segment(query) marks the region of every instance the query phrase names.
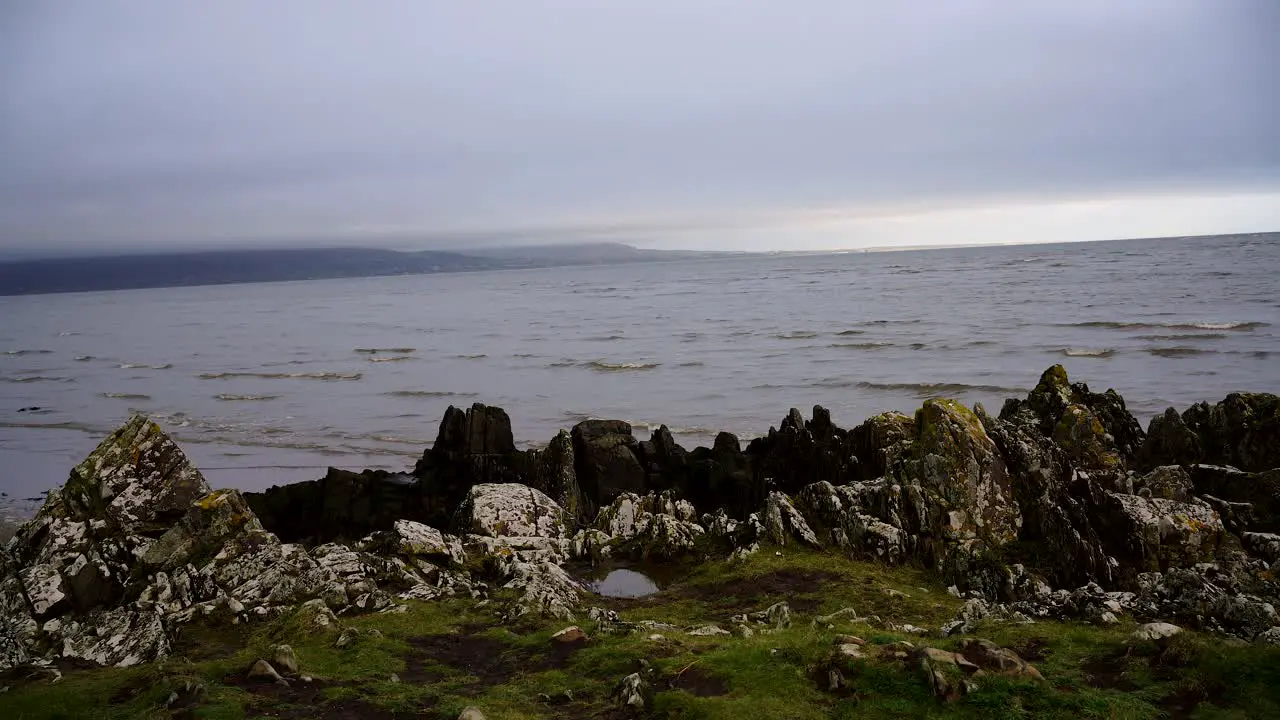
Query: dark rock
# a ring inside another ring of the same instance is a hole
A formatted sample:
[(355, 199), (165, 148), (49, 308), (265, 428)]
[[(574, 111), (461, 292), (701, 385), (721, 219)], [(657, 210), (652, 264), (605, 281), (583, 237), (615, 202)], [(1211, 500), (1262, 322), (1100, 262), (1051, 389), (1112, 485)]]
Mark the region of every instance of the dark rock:
[(1063, 448), (1081, 469), (1114, 470), (1132, 461), (1146, 437), (1136, 419), (1127, 411), (1123, 398), (1113, 390), (1093, 394), (1085, 383), (1070, 383), (1065, 369), (1057, 364), (1044, 372), (1037, 385), (1025, 400), (1010, 399), (1006, 402), (1000, 413), (1000, 419), (1019, 425), (1034, 425), (1042, 435), (1064, 444)]
[(637, 456), (637, 445), (629, 423), (613, 420), (587, 420), (576, 425), (571, 432), (577, 480), (583, 497), (586, 517), (594, 517), (600, 508), (607, 505), (624, 492), (645, 494), (646, 473)]
[(760, 506), (768, 492), (758, 485), (751, 470), (751, 461), (742, 451), (738, 438), (731, 433), (720, 432), (715, 439), (712, 448), (699, 447), (689, 453), (687, 460), (687, 472), (685, 484), (679, 491), (696, 506), (708, 508), (722, 508), (735, 518), (743, 518)]
[(870, 480), (884, 476), (895, 463), (903, 456), (905, 447), (915, 439), (915, 419), (894, 411), (873, 416), (850, 431), (851, 449), (859, 463), (859, 479)]
[(266, 528), (285, 541), (315, 544), (341, 539), (353, 540), (373, 532), (390, 529), (396, 520), (407, 519), (439, 525), (445, 525), (461, 496), (450, 505), (450, 499), (428, 492), (416, 478), (377, 470), (368, 470), (358, 473), (330, 467), (326, 476), (318, 480), (273, 487), (261, 493), (244, 493), (247, 503)]
[(1199, 436), (1186, 424), (1174, 408), (1168, 408), (1164, 413), (1153, 418), (1149, 425), (1146, 439), (1140, 449), (1135, 463), (1139, 470), (1146, 471), (1164, 465), (1187, 465), (1203, 462), (1204, 453)]
[(508, 455), (516, 451), (509, 417), (503, 409), (476, 403), (466, 411), (450, 406), (444, 415), (433, 450), (470, 455)]
[(806, 422), (798, 410), (792, 409), (778, 429), (771, 428), (767, 436), (753, 440), (747, 447), (746, 454), (752, 458), (752, 468), (756, 484), (766, 492), (775, 490), (790, 494), (813, 482), (827, 481), (837, 485), (853, 480), (857, 464), (847, 439), (848, 433), (832, 424), (828, 410), (815, 405), (812, 420)]
[(1280, 532), (1280, 468), (1257, 473), (1247, 472), (1229, 467), (1199, 464), (1188, 467), (1195, 494), (1202, 496), (1209, 496), (1233, 503), (1247, 503), (1252, 507), (1252, 521), (1247, 525), (1248, 529), (1266, 532)]
[(1215, 405), (1200, 403), (1189, 408), (1181, 417), (1185, 424), (1199, 438), (1202, 454), (1201, 462), (1228, 465), (1252, 472), (1260, 472), (1280, 467), (1280, 396), (1263, 393), (1233, 393)]

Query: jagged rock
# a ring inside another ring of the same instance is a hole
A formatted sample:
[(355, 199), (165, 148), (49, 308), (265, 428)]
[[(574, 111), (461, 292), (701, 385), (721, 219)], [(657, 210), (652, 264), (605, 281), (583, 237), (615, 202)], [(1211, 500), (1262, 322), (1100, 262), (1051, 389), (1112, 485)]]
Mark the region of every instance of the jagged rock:
[(567, 525), (564, 511), (544, 493), (525, 485), (509, 484), (481, 484), (471, 488), (457, 513), (457, 525), (465, 532), (492, 537), (514, 536), (529, 537), (563, 538), (567, 536)]
[(562, 430), (543, 449), (528, 451), (527, 483), (545, 493), (565, 511), (572, 525), (586, 524), (591, 518), (589, 504), (584, 498), (578, 483), (573, 442), (569, 433)]
[(1138, 453), (1135, 463), (1140, 470), (1150, 470), (1162, 465), (1187, 465), (1201, 463), (1205, 458), (1199, 435), (1189, 428), (1175, 409), (1170, 407), (1163, 414), (1153, 417), (1148, 427), (1146, 438)]
[(907, 447), (916, 439), (916, 424), (913, 418), (898, 412), (890, 412), (873, 416), (849, 432), (853, 452), (860, 462), (859, 473), (860, 479), (866, 481), (883, 477), (906, 455)]
[(1135, 492), (1143, 497), (1171, 500), (1179, 502), (1187, 502), (1191, 500), (1194, 489), (1189, 473), (1183, 468), (1179, 466), (1159, 466), (1146, 475), (1134, 481)]
[(1196, 495), (1210, 496), (1234, 503), (1247, 503), (1252, 507), (1248, 516), (1248, 530), (1280, 533), (1280, 468), (1255, 473), (1242, 471), (1231, 467), (1199, 464), (1188, 468)]
[(627, 708), (638, 710), (644, 709), (649, 705), (652, 694), (651, 686), (643, 678), (639, 673), (633, 673), (621, 679), (612, 692), (612, 697), (618, 705)]
[(1070, 383), (1065, 368), (1056, 364), (1043, 373), (1036, 387), (1025, 400), (1008, 400), (1000, 412), (1000, 419), (1018, 425), (1036, 427), (1039, 434), (1066, 443), (1063, 448), (1082, 470), (1114, 470), (1129, 462), (1138, 451), (1145, 437), (1140, 425), (1127, 410), (1122, 397), (1112, 389), (1100, 394), (1091, 392), (1084, 383)]
[(666, 559), (678, 557), (692, 550), (705, 531), (696, 521), (696, 511), (688, 501), (674, 499), (669, 491), (640, 497), (632, 493), (621, 493), (611, 504), (600, 511), (595, 523), (596, 530), (610, 538), (608, 542), (615, 546), (609, 554), (622, 554), (645, 559)]
[(857, 461), (848, 447), (847, 432), (837, 427), (831, 422), (830, 413), (822, 406), (814, 406), (811, 421), (805, 421), (798, 409), (792, 409), (776, 429), (772, 428), (765, 437), (757, 438), (749, 444), (746, 453), (752, 460), (753, 489), (757, 492), (767, 492), (774, 488), (785, 493), (796, 492), (805, 484), (817, 481), (828, 481), (838, 484), (852, 480)]
[(377, 532), (362, 539), (357, 545), (358, 550), (367, 553), (379, 553), (394, 554), (411, 558), (422, 558), (430, 562), (458, 566), (463, 565), (466, 561), (466, 555), (462, 543), (457, 537), (443, 533), (434, 528), (410, 520), (397, 520), (390, 530)]
[(1168, 639), (1181, 632), (1181, 628), (1174, 624), (1160, 622), (1142, 624), (1130, 636), (1131, 640), (1139, 641), (1160, 642)]
[(770, 493), (766, 499), (764, 507), (760, 514), (760, 519), (765, 531), (765, 539), (776, 545), (786, 545), (788, 539), (792, 538), (804, 545), (811, 547), (819, 547), (820, 543), (805, 519), (796, 509), (786, 495), (776, 491)]
[(79, 659), (102, 665), (130, 666), (152, 661), (165, 656), (169, 651), (169, 641), (159, 616), (153, 613), (143, 613), (124, 608), (97, 610), (87, 615), (64, 619), (55, 630), (47, 622), (44, 627), (45, 634), (59, 647), (58, 656)]
[(528, 614), (545, 616), (567, 621), (574, 621), (573, 609), (579, 606), (582, 596), (589, 591), (583, 584), (573, 578), (559, 565), (549, 562), (523, 562), (516, 560), (504, 566), (502, 573), (509, 578), (502, 587), (520, 594), (507, 616), (511, 619)]
[(571, 432), (576, 474), (580, 490), (584, 496), (586, 516), (593, 516), (599, 508), (610, 503), (622, 493), (645, 494), (645, 472), (636, 455), (637, 445), (629, 423), (613, 420), (588, 420), (575, 425)]
[(843, 549), (853, 550), (868, 559), (894, 564), (900, 563), (908, 559), (908, 535), (901, 529), (865, 513), (868, 484), (858, 483), (838, 487), (826, 482), (819, 482), (804, 487), (797, 496), (797, 508), (819, 528), (827, 543)]
[(273, 647), (272, 652), (271, 665), (279, 671), (286, 674), (297, 674), (299, 666), (295, 652), (291, 646), (287, 644), (281, 644)]
[(1204, 505), (1115, 493), (1109, 493), (1103, 498), (1098, 511), (1105, 546), (1120, 562), (1123, 570), (1134, 574), (1145, 571), (1161, 571), (1173, 567), (1189, 567), (1197, 563), (1212, 561), (1219, 553), (1231, 546), (1231, 540), (1216, 513)]
[(272, 487), (262, 493), (246, 492), (244, 498), (266, 528), (286, 542), (317, 544), (337, 540), (351, 541), (377, 531), (389, 529), (396, 520), (406, 519), (444, 525), (465, 491), (441, 485), (428, 488), (414, 476), (380, 470), (368, 470), (358, 473), (330, 467), (325, 476), (317, 480)]
[(1273, 564), (1280, 560), (1280, 534), (1245, 532), (1240, 535), (1243, 544), (1250, 554), (1261, 558)]
[(1173, 458), (1160, 464), (1198, 462), (1233, 466), (1249, 472), (1260, 472), (1280, 467), (1280, 396), (1263, 393), (1231, 393), (1223, 401), (1211, 406), (1206, 403), (1196, 404), (1183, 413), (1182, 419), (1188, 429), (1197, 436), (1202, 457), (1193, 459)]

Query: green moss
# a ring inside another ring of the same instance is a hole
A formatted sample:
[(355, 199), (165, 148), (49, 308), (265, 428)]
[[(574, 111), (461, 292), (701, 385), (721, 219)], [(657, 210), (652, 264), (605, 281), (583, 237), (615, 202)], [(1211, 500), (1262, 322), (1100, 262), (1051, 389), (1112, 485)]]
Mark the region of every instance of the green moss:
[[(580, 717), (609, 712), (609, 694), (617, 680), (646, 664), (655, 689), (653, 716), (691, 718), (1159, 718), (1170, 696), (1204, 699), (1190, 717), (1223, 718), (1280, 717), (1280, 648), (1234, 646), (1188, 630), (1164, 645), (1127, 642), (1134, 624), (1100, 627), (1076, 623), (1040, 622), (1030, 625), (982, 624), (974, 634), (1023, 652), (1044, 675), (1046, 682), (993, 676), (978, 678), (978, 690), (949, 705), (936, 701), (914, 666), (877, 658), (874, 647), (867, 648), (868, 659), (839, 663), (850, 691), (831, 695), (815, 679), (815, 670), (828, 661), (834, 633), (853, 633), (874, 645), (903, 640), (957, 650), (960, 638), (920, 638), (865, 625), (812, 626), (811, 617), (845, 607), (892, 622), (938, 627), (960, 605), (921, 570), (856, 562), (828, 552), (786, 551), (781, 557), (765, 551), (736, 564), (713, 562), (679, 565), (676, 579), (656, 597), (622, 602), (597, 601), (618, 610), (625, 620), (655, 619), (685, 626), (714, 622), (726, 627), (729, 614), (788, 598), (795, 618), (790, 629), (749, 637), (695, 637), (668, 630), (664, 642), (649, 641), (645, 634), (606, 636), (583, 617), (577, 622), (592, 636), (589, 644), (559, 662), (552, 659), (550, 636), (567, 623), (533, 620), (514, 628), (500, 624), (496, 607), (477, 607), (470, 599), (411, 604), (408, 613), (341, 618), (344, 625), (379, 632), (342, 651), (333, 647), (334, 634), (307, 635), (285, 619), (258, 626), (211, 627), (177, 648), (189, 656), (138, 668), (69, 671), (61, 683), (19, 682), (0, 701), (5, 718), (169, 718), (161, 705), (171, 683), (194, 677), (208, 687), (208, 698), (193, 715), (218, 720), (291, 712), (325, 717), (325, 707), (289, 708), (280, 701), (230, 684), (254, 658), (266, 656), (274, 642), (290, 642), (304, 672), (325, 682), (314, 704), (357, 703), (412, 716), (453, 718), (467, 705), (477, 705), (492, 720)], [(439, 635), (483, 639), (506, 664), (498, 675), (427, 654), (417, 639)], [(721, 683), (723, 693), (697, 697), (673, 679), (695, 675)], [(430, 670), (429, 680), (390, 682), (391, 673), (406, 674), (411, 667)], [(192, 647), (212, 648), (228, 646), (217, 658), (190, 654)], [(540, 695), (562, 697), (571, 692), (572, 704), (548, 704)], [(891, 598), (888, 589), (908, 595)]]

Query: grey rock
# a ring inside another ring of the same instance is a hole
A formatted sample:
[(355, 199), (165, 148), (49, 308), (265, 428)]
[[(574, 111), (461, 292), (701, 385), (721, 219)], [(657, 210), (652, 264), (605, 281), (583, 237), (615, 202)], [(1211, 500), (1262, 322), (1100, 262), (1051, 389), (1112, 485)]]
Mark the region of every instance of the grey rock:
[(613, 690), (612, 697), (618, 705), (636, 710), (644, 709), (650, 704), (652, 692), (651, 687), (639, 673), (633, 673), (620, 680)]
[(467, 706), (460, 714), (456, 720), (485, 720), (485, 717), (479, 709), (473, 706)]
[(542, 492), (528, 486), (512, 483), (475, 485), (470, 489), (457, 514), (457, 525), (465, 532), (491, 537), (514, 536), (523, 537), (566, 538), (568, 526), (566, 513), (552, 500)]
[(281, 644), (273, 647), (271, 663), (274, 668), (283, 673), (292, 675), (298, 673), (299, 667), (295, 651), (289, 644)]
[(1154, 622), (1141, 625), (1130, 635), (1130, 640), (1141, 641), (1160, 642), (1168, 639), (1181, 632), (1181, 628), (1173, 624), (1162, 622)]

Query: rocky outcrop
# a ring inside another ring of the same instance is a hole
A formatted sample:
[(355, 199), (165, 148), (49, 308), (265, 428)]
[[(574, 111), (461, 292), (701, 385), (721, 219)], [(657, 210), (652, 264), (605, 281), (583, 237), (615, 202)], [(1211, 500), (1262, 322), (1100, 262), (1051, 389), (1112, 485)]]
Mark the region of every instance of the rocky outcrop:
[(510, 536), (519, 537), (566, 538), (568, 527), (564, 511), (552, 500), (540, 491), (521, 484), (505, 483), (475, 485), (469, 491), (457, 512), (456, 525), (462, 533), (498, 537)]
[(1214, 405), (1198, 403), (1179, 415), (1173, 407), (1153, 419), (1149, 427), (1147, 440), (1141, 449), (1138, 465), (1142, 470), (1162, 465), (1182, 465), (1201, 464), (1226, 465), (1250, 472), (1259, 472), (1280, 467), (1280, 396), (1263, 393), (1233, 393)]

